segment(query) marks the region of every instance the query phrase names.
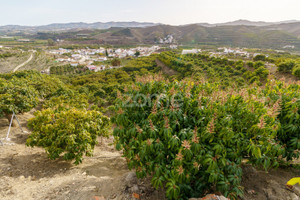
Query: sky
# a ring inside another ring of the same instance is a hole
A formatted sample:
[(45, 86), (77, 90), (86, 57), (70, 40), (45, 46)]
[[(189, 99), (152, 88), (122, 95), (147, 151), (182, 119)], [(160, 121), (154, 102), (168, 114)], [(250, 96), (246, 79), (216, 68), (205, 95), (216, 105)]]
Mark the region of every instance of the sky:
[(211, 23), (218, 23), (232, 21), (240, 19), (245, 19), (253, 21), (268, 21), (270, 22), (288, 20), (300, 20), (300, 0), (203, 0), (50, 0), (0, 0), (0, 25), (44, 25), (54, 23), (85, 22), (89, 23), (96, 22), (123, 21), (153, 22), (173, 25), (177, 25), (206, 22)]

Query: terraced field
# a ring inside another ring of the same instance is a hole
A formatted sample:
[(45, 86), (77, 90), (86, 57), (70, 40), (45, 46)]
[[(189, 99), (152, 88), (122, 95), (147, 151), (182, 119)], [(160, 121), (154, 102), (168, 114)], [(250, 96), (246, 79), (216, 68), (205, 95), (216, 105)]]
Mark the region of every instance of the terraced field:
[(36, 52), (35, 53), (33, 59), (21, 69), (26, 70), (34, 69), (39, 71), (47, 69), (53, 66), (57, 65), (58, 64), (54, 62), (55, 60), (49, 55), (43, 52), (40, 51)]
[[(1, 58), (0, 56), (0, 73), (6, 73), (11, 71), (17, 67), (19, 65), (27, 61), (30, 56), (30, 53), (28, 52), (22, 52), (18, 50), (13, 50), (15, 51), (10, 51), (8, 52), (13, 52), (14, 55), (7, 57)], [(8, 51), (0, 51), (0, 55), (1, 54)]]
[[(31, 52), (24, 52), (20, 50), (11, 50), (9, 51), (2, 51), (2, 53), (13, 52), (13, 55), (8, 57), (0, 58), (0, 73), (5, 73), (10, 72), (14, 70), (16, 71), (25, 70), (37, 70), (39, 71), (44, 70), (56, 65), (55, 60), (49, 55), (41, 51)], [(1, 50), (0, 53), (1, 55)]]

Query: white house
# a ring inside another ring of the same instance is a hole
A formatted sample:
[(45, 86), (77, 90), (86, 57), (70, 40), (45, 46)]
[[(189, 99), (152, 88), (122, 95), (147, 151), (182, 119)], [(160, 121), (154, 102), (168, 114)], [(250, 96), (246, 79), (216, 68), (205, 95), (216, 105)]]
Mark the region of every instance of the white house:
[(285, 49), (289, 48), (294, 49), (296, 47), (293, 45), (288, 45), (281, 47)]
[(123, 50), (122, 49), (119, 49), (115, 50), (116, 55), (117, 54), (120, 54)]
[(187, 54), (194, 54), (198, 53), (198, 50), (197, 49), (193, 49), (191, 50), (184, 50), (182, 51), (182, 55)]
[(136, 53), (134, 51), (130, 50), (128, 50), (127, 53), (128, 56), (132, 56)]
[(79, 54), (72, 54), (72, 58), (73, 58), (77, 60), (81, 59), (82, 56)]
[(78, 63), (76, 62), (71, 62), (70, 65), (74, 67), (77, 67), (78, 65)]
[(88, 65), (87, 68), (91, 71), (96, 71), (97, 69), (97, 67), (93, 65)]
[(99, 59), (97, 60), (102, 61), (106, 61), (107, 59), (107, 57), (103, 56), (97, 58)]

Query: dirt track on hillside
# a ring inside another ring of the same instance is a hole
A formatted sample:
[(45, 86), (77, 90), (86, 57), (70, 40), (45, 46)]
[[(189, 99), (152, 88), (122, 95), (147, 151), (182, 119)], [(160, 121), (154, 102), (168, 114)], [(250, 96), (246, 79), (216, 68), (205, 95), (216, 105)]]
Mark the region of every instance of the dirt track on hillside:
[(27, 60), (23, 63), (19, 65), (13, 69), (13, 72), (15, 72), (20, 68), (24, 66), (32, 60), (33, 56), (33, 54), (31, 54), (29, 58), (27, 59), (29, 60)]
[(156, 63), (158, 67), (161, 67), (163, 73), (168, 75), (170, 76), (177, 75), (178, 73), (178, 72), (172, 69), (166, 65), (161, 61), (158, 59), (156, 59)]

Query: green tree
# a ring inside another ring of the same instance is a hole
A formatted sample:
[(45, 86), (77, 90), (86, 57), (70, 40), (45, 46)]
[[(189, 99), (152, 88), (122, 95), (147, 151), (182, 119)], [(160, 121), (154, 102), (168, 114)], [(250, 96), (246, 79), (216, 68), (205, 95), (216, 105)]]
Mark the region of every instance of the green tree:
[(255, 61), (266, 61), (266, 56), (261, 54), (260, 55), (256, 55), (253, 59)]
[(260, 67), (265, 66), (265, 63), (261, 61), (258, 61), (254, 63), (254, 68), (257, 69)]
[(55, 41), (53, 39), (49, 39), (47, 40), (48, 46), (54, 46), (55, 45)]
[(138, 51), (136, 51), (134, 55), (136, 56), (134, 57), (139, 57), (140, 56), (140, 52)]
[(292, 74), (297, 77), (300, 78), (300, 65), (298, 64), (299, 65), (294, 66)]
[(92, 156), (94, 148), (97, 142), (97, 136), (108, 136), (109, 119), (97, 111), (91, 111), (72, 109), (57, 112), (57, 110), (49, 108), (41, 111), (37, 111), (34, 118), (29, 120), (28, 127), (32, 129), (32, 133), (27, 140), (26, 144), (32, 147), (36, 146), (45, 148), (46, 152), (50, 159), (55, 159), (61, 156), (66, 160), (71, 160), (75, 159), (75, 164), (81, 163), (84, 155), (88, 156)]
[(112, 66), (120, 66), (121, 64), (121, 60), (118, 58), (114, 58), (111, 62)]
[[(115, 107), (118, 114), (112, 119), (116, 125), (114, 132), (117, 149), (122, 150), (128, 161), (129, 169), (135, 169), (138, 177), (152, 176), (152, 183), (156, 188), (165, 187), (166, 195), (169, 199), (187, 199), (193, 197), (198, 197), (213, 188), (231, 199), (236, 199), (243, 194), (241, 185), (242, 177), (242, 160), (246, 158), (254, 165), (262, 166), (267, 170), (272, 167), (278, 166), (278, 156), (283, 154), (284, 149), (276, 140), (276, 133), (278, 125), (275, 114), (270, 115), (264, 102), (259, 99), (251, 99), (246, 96), (251, 95), (258, 95), (252, 88), (243, 94), (237, 91), (234, 95), (226, 94), (220, 89), (218, 84), (200, 83), (195, 83), (190, 80), (167, 82), (160, 77), (150, 77), (137, 79), (137, 84), (117, 99)], [(131, 100), (127, 100), (128, 104), (124, 103), (124, 99), (131, 98)]]
[[(20, 81), (16, 78), (13, 78), (11, 81), (0, 78), (0, 115), (4, 115), (10, 122), (12, 114), (14, 111), (16, 114), (25, 112), (29, 111), (33, 108), (38, 104), (38, 92), (32, 86), (28, 85), (25, 83)], [(16, 126), (15, 122), (11, 125)]]
[(258, 68), (254, 71), (255, 74), (264, 80), (266, 80), (269, 74), (269, 70), (262, 66)]
[(288, 60), (290, 61), (287, 61), (279, 63), (278, 67), (278, 71), (280, 72), (291, 73), (292, 71), (292, 70), (296, 64), (293, 60)]

